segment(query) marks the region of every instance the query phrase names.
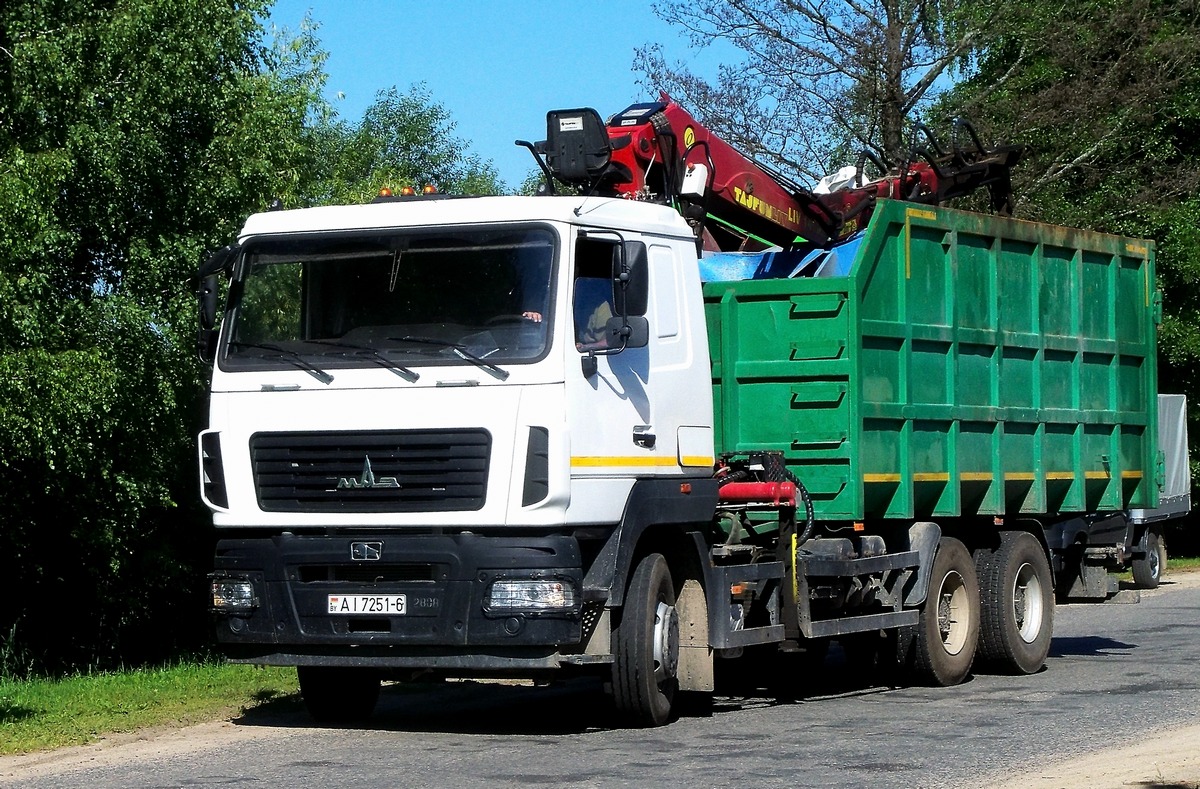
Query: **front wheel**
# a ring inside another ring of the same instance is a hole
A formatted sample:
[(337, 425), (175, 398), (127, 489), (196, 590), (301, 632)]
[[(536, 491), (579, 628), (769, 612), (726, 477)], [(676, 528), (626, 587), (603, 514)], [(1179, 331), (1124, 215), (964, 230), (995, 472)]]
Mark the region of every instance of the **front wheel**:
[(313, 719), (319, 722), (338, 723), (360, 722), (369, 719), (375, 709), (380, 692), (381, 682), (379, 675), (368, 669), (333, 667), (299, 666), (297, 671), (301, 695), (305, 705)]
[(979, 578), (981, 601), (981, 621), (979, 657), (999, 670), (1007, 673), (1030, 674), (1041, 669), (1049, 652), (1052, 636), (1054, 607), (1051, 572), (1046, 553), (1033, 535), (1023, 532), (1003, 532), (998, 548), (993, 551), (982, 549), (976, 552), (976, 566)]
[(929, 587), (914, 634), (914, 668), (918, 679), (932, 685), (949, 686), (961, 683), (969, 674), (977, 646), (980, 621), (979, 586), (974, 562), (962, 542), (954, 538), (942, 537), (933, 562)]
[(679, 653), (679, 618), (675, 607), (676, 599), (667, 561), (661, 554), (648, 554), (638, 564), (629, 583), (619, 625), (616, 630), (615, 660), (613, 666), (613, 691), (617, 710), (635, 726), (660, 726), (669, 720), (678, 686), (677, 673)]

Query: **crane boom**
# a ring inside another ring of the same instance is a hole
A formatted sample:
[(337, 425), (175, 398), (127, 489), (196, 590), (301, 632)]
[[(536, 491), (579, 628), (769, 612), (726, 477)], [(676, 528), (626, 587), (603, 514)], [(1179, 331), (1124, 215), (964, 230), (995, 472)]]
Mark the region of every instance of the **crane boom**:
[(536, 146), (518, 141), (538, 154), (552, 192), (554, 179), (596, 194), (671, 203), (691, 222), (706, 249), (757, 249), (776, 246), (789, 249), (802, 244), (829, 248), (868, 223), (876, 198), (889, 198), (934, 205), (988, 187), (994, 211), (1007, 214), (1011, 199), (1009, 173), (1024, 151), (1015, 145), (986, 149), (968, 125), (972, 146), (944, 151), (926, 129), (929, 146), (914, 146), (909, 163), (875, 180), (862, 183), (860, 166), (854, 184), (819, 195), (745, 155), (720, 138), (664, 93), (658, 102), (633, 104), (604, 123), (591, 108), (549, 112), (547, 140)]

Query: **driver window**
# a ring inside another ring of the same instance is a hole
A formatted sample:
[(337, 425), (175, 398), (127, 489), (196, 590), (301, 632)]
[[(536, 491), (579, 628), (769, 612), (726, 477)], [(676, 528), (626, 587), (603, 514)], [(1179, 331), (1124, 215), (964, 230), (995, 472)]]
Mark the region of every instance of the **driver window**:
[(577, 350), (607, 348), (607, 322), (613, 315), (613, 287), (612, 278), (613, 264), (616, 248), (615, 244), (583, 238), (578, 240), (576, 247), (576, 263), (573, 290), (573, 312)]

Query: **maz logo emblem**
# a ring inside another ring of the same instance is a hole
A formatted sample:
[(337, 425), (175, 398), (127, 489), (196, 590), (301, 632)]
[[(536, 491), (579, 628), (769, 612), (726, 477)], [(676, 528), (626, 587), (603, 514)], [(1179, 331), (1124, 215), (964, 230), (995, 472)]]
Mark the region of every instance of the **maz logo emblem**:
[(361, 476), (357, 478), (347, 477), (338, 477), (337, 489), (401, 488), (396, 476), (386, 476), (376, 477), (372, 469), (369, 456), (364, 456), (364, 462)]
[(351, 559), (355, 561), (379, 561), (381, 558), (382, 546), (382, 542), (351, 542)]

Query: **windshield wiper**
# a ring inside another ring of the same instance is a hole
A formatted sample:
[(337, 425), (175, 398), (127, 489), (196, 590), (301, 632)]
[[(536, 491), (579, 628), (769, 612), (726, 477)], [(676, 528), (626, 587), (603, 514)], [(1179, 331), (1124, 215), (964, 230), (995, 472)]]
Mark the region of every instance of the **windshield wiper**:
[[(305, 359), (297, 352), (273, 344), (257, 343), (250, 343), (238, 341), (230, 341), (229, 346), (234, 347), (259, 349), (273, 352), (280, 359), (308, 373), (324, 384), (328, 385), (334, 380), (333, 376)], [(263, 356), (262, 358), (276, 358)]]
[(362, 352), (370, 355), (373, 361), (390, 370), (400, 377), (409, 382), (416, 382), (419, 378), (419, 374), (409, 368), (391, 360), (377, 349), (371, 347), (331, 340), (310, 339), (305, 341), (307, 343), (340, 348)]
[(449, 350), (460, 358), (484, 370), (499, 380), (504, 381), (510, 376), (509, 372), (465, 350), (461, 344), (433, 338), (409, 336), (407, 335), (402, 337), (387, 338), (391, 341), (430, 345)]
[(486, 371), (494, 377), (502, 381), (507, 379), (510, 375), (510, 373), (483, 359), (468, 352), (458, 345), (451, 345), (451, 349), (454, 354), (465, 360)]

